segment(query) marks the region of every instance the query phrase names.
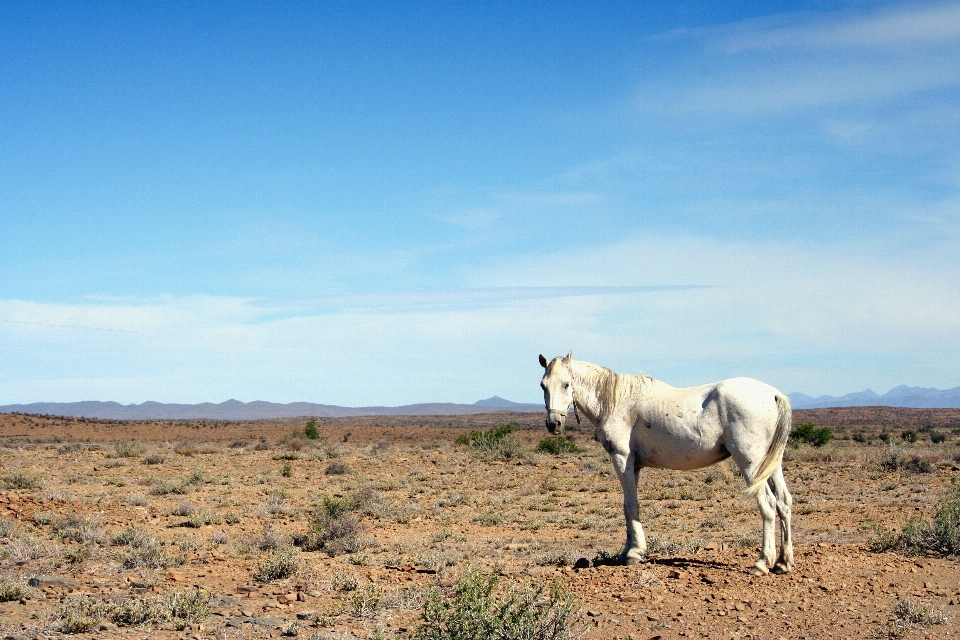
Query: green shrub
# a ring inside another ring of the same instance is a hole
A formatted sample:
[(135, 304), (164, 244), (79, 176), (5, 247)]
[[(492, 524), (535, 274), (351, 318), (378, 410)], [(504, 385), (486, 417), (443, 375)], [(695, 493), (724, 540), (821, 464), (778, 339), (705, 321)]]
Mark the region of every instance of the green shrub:
[(813, 423), (807, 422), (793, 428), (790, 435), (790, 439), (799, 442), (803, 442), (816, 447), (820, 447), (826, 444), (833, 438), (833, 434), (832, 430), (826, 427), (820, 428), (816, 428)]
[(931, 442), (935, 444), (939, 444), (945, 442), (947, 438), (946, 434), (940, 432), (934, 431), (930, 431), (930, 438)]
[(899, 533), (877, 528), (875, 535), (869, 542), (870, 548), (875, 552), (890, 551), (898, 551), (910, 555), (932, 554), (937, 555), (960, 555), (960, 487), (955, 485), (950, 494), (938, 504), (932, 522), (921, 516), (909, 519)]
[(575, 454), (584, 451), (571, 440), (567, 437), (561, 436), (554, 436), (541, 440), (536, 449), (547, 454), (558, 455), (569, 453)]
[(484, 455), (509, 459), (516, 457), (519, 453), (519, 442), (513, 433), (516, 426), (513, 422), (494, 429), (473, 431), (468, 434), (464, 434), (455, 439), (456, 444), (467, 447)]
[(317, 426), (316, 420), (312, 417), (306, 424), (304, 431), (304, 435), (309, 439), (315, 440), (319, 438), (319, 432)]
[(906, 430), (901, 433), (901, 438), (906, 442), (915, 443), (917, 440), (917, 432), (910, 430)]
[(493, 429), (472, 431), (468, 434), (463, 434), (456, 439), (455, 444), (469, 446), (473, 448), (487, 448), (498, 445), (506, 439), (515, 429), (515, 423), (509, 423), (500, 427)]
[(435, 589), (428, 598), (421, 614), (421, 622), (411, 638), (415, 640), (486, 640), (493, 637), (502, 640), (565, 640), (579, 635), (570, 628), (578, 608), (572, 596), (564, 591), (559, 581), (546, 585), (542, 584), (524, 588), (514, 587), (498, 595), (494, 593), (500, 578), (495, 575), (484, 575), (475, 569), (454, 586), (452, 594), (446, 595)]

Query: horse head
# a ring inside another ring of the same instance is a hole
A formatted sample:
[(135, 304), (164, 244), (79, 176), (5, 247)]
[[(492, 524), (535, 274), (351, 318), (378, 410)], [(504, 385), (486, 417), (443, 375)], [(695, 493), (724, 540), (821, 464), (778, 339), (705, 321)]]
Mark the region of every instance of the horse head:
[(538, 360), (545, 371), (540, 385), (544, 393), (545, 406), (547, 411), (546, 424), (548, 431), (553, 434), (562, 433), (568, 409), (574, 402), (573, 396), (572, 353), (572, 349), (566, 357), (557, 357), (549, 362), (541, 353)]

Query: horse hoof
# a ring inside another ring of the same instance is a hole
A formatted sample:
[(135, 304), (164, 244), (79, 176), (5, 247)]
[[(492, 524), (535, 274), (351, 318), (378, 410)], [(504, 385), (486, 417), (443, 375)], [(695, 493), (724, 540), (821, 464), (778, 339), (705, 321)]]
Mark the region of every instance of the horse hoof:
[(792, 570), (792, 566), (786, 564), (779, 561), (773, 568), (773, 573), (780, 575), (788, 573)]
[(640, 564), (645, 562), (645, 558), (633, 556), (629, 556), (622, 559), (620, 563), (624, 566), (632, 566)]
[(764, 561), (760, 560), (750, 570), (750, 574), (754, 576), (762, 576), (767, 575), (769, 571)]

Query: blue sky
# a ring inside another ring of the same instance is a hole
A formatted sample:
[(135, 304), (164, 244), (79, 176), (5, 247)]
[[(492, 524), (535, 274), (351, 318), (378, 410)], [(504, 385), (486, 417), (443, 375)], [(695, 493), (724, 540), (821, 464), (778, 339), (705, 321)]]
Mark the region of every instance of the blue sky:
[(225, 3), (0, 3), (0, 403), (99, 400), (188, 402), (259, 399), (357, 405), (473, 400), (494, 395), (539, 402), (537, 354), (567, 353), (626, 372), (645, 372), (678, 386), (740, 375), (758, 377), (788, 392), (840, 394), (869, 387), (881, 393), (898, 384), (950, 388), (960, 381), (960, 4), (854, 2), (493, 4)]

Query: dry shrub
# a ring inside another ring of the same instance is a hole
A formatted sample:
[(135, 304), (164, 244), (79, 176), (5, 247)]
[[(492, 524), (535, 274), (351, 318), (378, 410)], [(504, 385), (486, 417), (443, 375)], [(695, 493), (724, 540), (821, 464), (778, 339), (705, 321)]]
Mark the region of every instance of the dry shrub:
[(143, 453), (143, 445), (137, 440), (120, 439), (114, 442), (114, 452), (116, 456), (120, 458), (137, 457)]
[(105, 617), (119, 626), (160, 625), (171, 625), (174, 629), (183, 630), (190, 624), (205, 619), (210, 613), (210, 595), (202, 589), (190, 588), (171, 592), (161, 596), (137, 598), (115, 601), (88, 594), (68, 597), (64, 600), (54, 615), (54, 626), (64, 633), (71, 634), (83, 633), (92, 629)]
[(62, 540), (67, 540), (80, 543), (100, 541), (103, 537), (102, 530), (102, 523), (99, 519), (85, 516), (75, 513), (70, 513), (56, 519), (52, 523), (53, 534)]
[(299, 549), (288, 545), (284, 545), (270, 551), (266, 558), (262, 561), (254, 575), (254, 579), (260, 582), (268, 582), (293, 576), (300, 570), (302, 563)]
[(258, 515), (262, 517), (272, 515), (288, 515), (295, 510), (288, 505), (282, 495), (271, 495), (263, 502), (259, 506), (257, 511)]
[(349, 465), (342, 461), (334, 460), (325, 468), (325, 475), (342, 475), (350, 473), (351, 469)]
[(310, 527), (308, 533), (295, 537), (295, 544), (308, 551), (324, 550), (330, 557), (346, 553), (355, 553), (364, 548), (365, 544), (360, 538), (360, 524), (355, 512), (370, 512), (380, 501), (379, 493), (368, 486), (350, 495), (342, 498), (322, 496), (321, 503), (309, 517)]
[(565, 591), (559, 581), (546, 585), (512, 588), (503, 593), (495, 593), (500, 577), (471, 571), (447, 593), (434, 589), (421, 612), (421, 623), (412, 636), (415, 640), (482, 640), (497, 638), (503, 640), (566, 640), (580, 636), (583, 632), (570, 628), (579, 609), (573, 597)]
[(43, 484), (39, 476), (20, 470), (16, 470), (2, 476), (3, 487), (8, 490), (37, 489), (42, 488)]

